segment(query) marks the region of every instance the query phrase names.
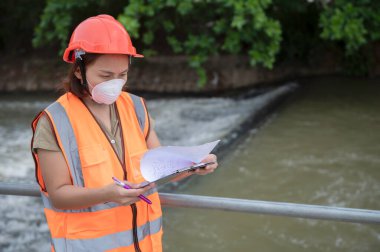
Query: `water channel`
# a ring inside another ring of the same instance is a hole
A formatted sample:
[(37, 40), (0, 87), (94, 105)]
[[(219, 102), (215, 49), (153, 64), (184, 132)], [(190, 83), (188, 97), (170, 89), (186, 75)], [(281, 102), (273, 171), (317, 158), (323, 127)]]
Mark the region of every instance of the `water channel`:
[[(293, 100), (278, 112), (259, 130), (253, 129), (247, 135), (246, 139), (221, 162), (220, 169), (212, 175), (198, 179), (179, 193), (299, 203), (326, 205), (357, 208), (380, 209), (380, 85), (375, 81), (366, 81), (331, 78), (308, 80)], [(183, 209), (176, 208), (165, 210), (165, 244), (168, 251), (292, 251), (380, 251), (380, 227), (376, 225), (365, 225), (258, 215), (205, 210)]]
[[(221, 157), (220, 168), (212, 175), (197, 178), (175, 192), (180, 193), (251, 199), (374, 209), (380, 210), (380, 86), (376, 80), (352, 80), (340, 78), (319, 78), (306, 80), (295, 97), (275, 113), (258, 129), (249, 129), (241, 143), (233, 147), (227, 156)], [(164, 245), (165, 251), (320, 251), (378, 251), (380, 247), (380, 227), (376, 225), (366, 225), (227, 212), (174, 208), (164, 208)], [(33, 162), (29, 153), (29, 140), (31, 135), (28, 125), (34, 114), (54, 100), (52, 96), (38, 95), (18, 96), (9, 95), (0, 97), (0, 139), (0, 179), (4, 181), (33, 182)], [(172, 134), (165, 134), (165, 128), (181, 119), (193, 120), (203, 113), (199, 109), (216, 119), (214, 128), (201, 122), (193, 127), (198, 138), (194, 138), (190, 127), (185, 128), (188, 123), (176, 124), (177, 130), (185, 130), (191, 143), (211, 140), (216, 136), (203, 131), (225, 132), (228, 125), (239, 120), (239, 115), (246, 112), (248, 108), (259, 104), (249, 100), (239, 102), (228, 99), (180, 99), (158, 100), (150, 102), (152, 115), (156, 118), (158, 133), (164, 144), (185, 144), (187, 137), (180, 133), (177, 137)], [(39, 199), (11, 196), (1, 196), (0, 251), (48, 251), (48, 234)], [(172, 117), (161, 118), (168, 112)], [(175, 109), (176, 113), (169, 113), (168, 109)]]

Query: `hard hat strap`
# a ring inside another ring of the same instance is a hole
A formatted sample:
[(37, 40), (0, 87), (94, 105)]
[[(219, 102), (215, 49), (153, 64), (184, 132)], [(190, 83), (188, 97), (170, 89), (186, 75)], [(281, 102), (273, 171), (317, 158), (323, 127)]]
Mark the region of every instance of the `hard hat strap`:
[(88, 83), (86, 78), (86, 74), (85, 65), (83, 59), (81, 57), (77, 57), (79, 58), (76, 58), (76, 61), (79, 67), (82, 78), (82, 83), (81, 83), (84, 87), (87, 93), (90, 94), (91, 94), (88, 87)]

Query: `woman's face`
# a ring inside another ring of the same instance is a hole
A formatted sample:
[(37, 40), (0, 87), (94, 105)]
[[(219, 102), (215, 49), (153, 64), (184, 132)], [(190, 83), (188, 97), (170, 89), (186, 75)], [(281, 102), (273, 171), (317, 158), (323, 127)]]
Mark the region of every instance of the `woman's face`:
[[(86, 65), (86, 75), (87, 81), (89, 85), (90, 91), (98, 84), (112, 79), (123, 79), (127, 82), (127, 76), (129, 65), (129, 56), (125, 55), (117, 54), (104, 54), (99, 56), (95, 61), (88, 65)], [(78, 68), (75, 74), (77, 78), (81, 79), (80, 72)]]

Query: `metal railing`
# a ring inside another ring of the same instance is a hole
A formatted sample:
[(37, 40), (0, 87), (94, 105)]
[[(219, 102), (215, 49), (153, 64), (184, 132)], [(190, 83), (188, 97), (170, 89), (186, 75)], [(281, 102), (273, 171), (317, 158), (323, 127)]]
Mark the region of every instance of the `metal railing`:
[[(231, 211), (251, 213), (272, 215), (315, 219), (339, 221), (358, 223), (376, 224), (380, 224), (380, 211), (376, 210), (358, 209), (316, 205), (297, 204), (293, 203), (251, 200), (231, 198), (216, 197), (192, 195), (165, 193), (160, 193), (160, 198), (164, 206), (175, 207), (202, 208), (207, 209)], [(30, 185), (10, 183), (0, 183), (0, 194), (8, 195), (31, 196), (40, 197), (39, 187), (35, 185)]]

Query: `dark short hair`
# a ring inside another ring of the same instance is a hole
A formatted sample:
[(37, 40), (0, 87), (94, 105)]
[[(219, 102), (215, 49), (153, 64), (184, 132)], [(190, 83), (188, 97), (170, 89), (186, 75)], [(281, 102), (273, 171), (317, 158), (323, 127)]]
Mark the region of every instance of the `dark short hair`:
[[(75, 72), (79, 67), (79, 61), (75, 61), (72, 65), (70, 69), (67, 77), (63, 83), (63, 88), (65, 92), (70, 92), (77, 96), (77, 97), (82, 98), (87, 95), (87, 91), (84, 85), (82, 84), (80, 79), (79, 79), (75, 76)], [(87, 53), (83, 55), (81, 55), (85, 66), (85, 68), (92, 63), (99, 57), (101, 56), (101, 54)]]

